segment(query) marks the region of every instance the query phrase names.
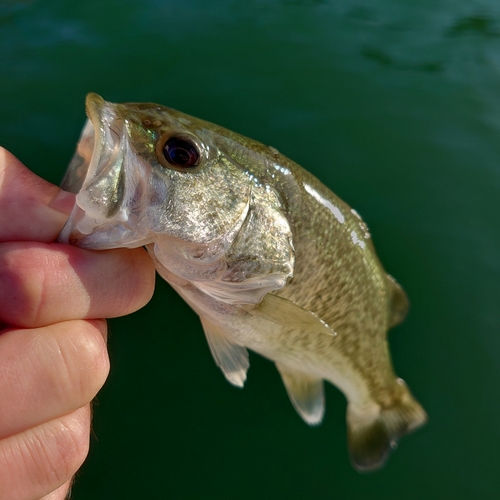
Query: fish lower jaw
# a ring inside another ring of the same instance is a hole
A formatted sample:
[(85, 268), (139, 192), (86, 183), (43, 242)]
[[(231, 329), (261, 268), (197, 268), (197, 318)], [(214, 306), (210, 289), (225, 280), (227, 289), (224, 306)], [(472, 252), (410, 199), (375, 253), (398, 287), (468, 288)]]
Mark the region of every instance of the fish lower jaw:
[(135, 248), (147, 245), (152, 242), (154, 237), (138, 235), (136, 231), (133, 231), (125, 226), (113, 224), (109, 227), (103, 226), (89, 235), (76, 230), (71, 231), (66, 237), (68, 243), (81, 248), (96, 250), (100, 250), (118, 248)]

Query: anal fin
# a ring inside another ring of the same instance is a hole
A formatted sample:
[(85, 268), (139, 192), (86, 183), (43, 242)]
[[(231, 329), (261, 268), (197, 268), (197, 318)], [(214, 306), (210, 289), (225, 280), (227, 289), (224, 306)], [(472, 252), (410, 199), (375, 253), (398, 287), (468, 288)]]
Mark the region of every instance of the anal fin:
[(248, 352), (245, 347), (233, 343), (219, 327), (206, 318), (200, 317), (210, 350), (216, 363), (220, 368), (227, 380), (233, 385), (239, 387), (243, 387), (246, 379), (246, 375), (249, 365)]
[(314, 425), (321, 423), (324, 413), (324, 389), (323, 380), (289, 368), (278, 363), (275, 364), (281, 376), (289, 397), (295, 409), (307, 424)]

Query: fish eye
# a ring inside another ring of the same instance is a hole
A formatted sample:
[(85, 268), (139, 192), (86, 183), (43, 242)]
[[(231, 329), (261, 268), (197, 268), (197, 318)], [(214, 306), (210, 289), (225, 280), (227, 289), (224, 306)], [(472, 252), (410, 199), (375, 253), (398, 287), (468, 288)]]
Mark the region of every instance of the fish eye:
[(162, 165), (167, 166), (164, 162), (165, 160), (170, 166), (184, 168), (190, 168), (199, 165), (200, 161), (200, 152), (196, 144), (191, 140), (187, 138), (172, 136), (161, 145), (162, 140), (159, 144), (160, 148), (157, 148), (157, 155), (159, 160)]

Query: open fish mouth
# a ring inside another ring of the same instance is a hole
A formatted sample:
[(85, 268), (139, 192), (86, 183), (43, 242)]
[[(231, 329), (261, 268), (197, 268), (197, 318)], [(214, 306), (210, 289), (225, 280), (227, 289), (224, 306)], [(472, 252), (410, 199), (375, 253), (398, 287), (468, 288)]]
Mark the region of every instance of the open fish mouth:
[[(77, 147), (77, 149), (68, 167), (61, 184), (61, 189), (77, 194), (82, 187), (90, 167), (92, 163), (94, 171), (96, 168), (96, 163), (101, 163), (99, 156), (102, 151), (106, 138), (106, 129), (105, 125), (110, 123), (110, 118), (113, 119), (113, 113), (107, 113), (106, 121), (101, 124), (101, 117), (104, 113), (104, 100), (95, 94), (89, 94), (86, 99), (86, 110), (88, 118), (82, 131)], [(115, 138), (111, 136), (109, 137), (113, 142), (117, 142)]]
[(77, 194), (74, 208), (58, 239), (60, 242), (73, 244), (84, 248), (101, 249), (121, 247), (131, 248), (144, 245), (150, 242), (151, 238), (138, 234), (138, 219), (130, 211), (130, 193), (127, 193), (126, 178), (126, 171), (128, 160), (128, 137), (125, 121), (121, 118), (116, 105), (105, 101), (97, 94), (91, 93), (86, 97), (86, 112), (88, 117), (80, 137), (76, 151), (69, 165), (61, 184), (62, 189)]

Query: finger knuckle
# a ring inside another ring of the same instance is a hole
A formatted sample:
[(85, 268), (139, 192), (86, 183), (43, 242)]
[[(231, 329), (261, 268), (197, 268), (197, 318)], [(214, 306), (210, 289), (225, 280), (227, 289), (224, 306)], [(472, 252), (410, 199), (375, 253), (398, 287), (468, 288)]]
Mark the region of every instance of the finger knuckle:
[(54, 351), (59, 359), (60, 368), (54, 371), (60, 383), (59, 389), (62, 393), (61, 397), (71, 394), (75, 404), (80, 406), (89, 402), (103, 385), (109, 372), (109, 360), (106, 345), (98, 325), (93, 322), (80, 320), (68, 322), (69, 334), (64, 334), (55, 339)]
[(88, 408), (82, 408), (72, 414), (56, 419), (4, 440), (0, 442), (0, 456), (6, 465), (0, 468), (0, 499), (25, 498), (38, 498), (54, 490), (69, 480), (75, 473), (86, 458), (89, 448), (89, 439), (90, 417)]
[(4, 321), (21, 326), (33, 326), (42, 308), (46, 263), (42, 253), (28, 249), (24, 245), (17, 243), (4, 244), (0, 256), (0, 279), (3, 291), (2, 304), (3, 302), (2, 314)]
[(123, 282), (119, 286), (120, 293), (117, 296), (118, 303), (116, 316), (126, 315), (136, 311), (148, 303), (152, 296), (154, 291), (155, 273), (153, 264), (150, 258), (143, 249), (136, 249), (130, 250), (120, 250), (123, 261), (122, 265), (127, 270), (122, 275)]

